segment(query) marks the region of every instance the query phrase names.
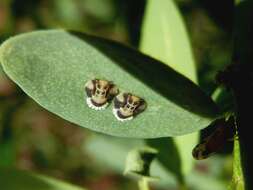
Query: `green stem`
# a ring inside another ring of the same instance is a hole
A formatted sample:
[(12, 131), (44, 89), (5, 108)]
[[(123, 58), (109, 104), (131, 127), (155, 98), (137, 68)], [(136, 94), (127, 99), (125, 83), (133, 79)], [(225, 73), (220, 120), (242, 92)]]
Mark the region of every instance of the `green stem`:
[(252, 65), (253, 59), (253, 46), (252, 42), (253, 38), (253, 20), (252, 22), (253, 14), (253, 0), (243, 0), (245, 1), (240, 1), (240, 3), (236, 5), (234, 35), (234, 47), (233, 62), (235, 63), (233, 67), (231, 67), (228, 77), (229, 81), (229, 85), (234, 93), (237, 112), (238, 135), (239, 137), (241, 158), (241, 162), (244, 179), (245, 187), (246, 190), (253, 190), (253, 183), (252, 179), (253, 173), (253, 161), (252, 163), (253, 157), (251, 152), (252, 150), (252, 135), (250, 131), (250, 127), (252, 124), (252, 115), (248, 108), (253, 108), (253, 104), (252, 77), (253, 69)]
[(243, 174), (241, 166), (241, 162), (240, 147), (239, 140), (237, 139), (235, 139), (234, 144), (234, 152), (233, 171), (232, 188), (232, 189), (237, 190), (244, 190), (244, 183)]
[(144, 177), (142, 177), (138, 182), (139, 190), (149, 190), (149, 188), (148, 179)]

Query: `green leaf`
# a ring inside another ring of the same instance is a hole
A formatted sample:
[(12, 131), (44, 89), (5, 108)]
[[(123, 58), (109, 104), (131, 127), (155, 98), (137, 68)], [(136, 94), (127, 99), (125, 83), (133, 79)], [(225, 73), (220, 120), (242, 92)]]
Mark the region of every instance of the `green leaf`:
[[(218, 113), (217, 108), (213, 101), (208, 97), (193, 83), (169, 67), (162, 63), (140, 53), (119, 43), (84, 34), (76, 33), (70, 33), (60, 30), (50, 30), (24, 34), (10, 39), (1, 46), (0, 53), (0, 60), (7, 75), (19, 85), (23, 90), (43, 107), (67, 120), (93, 130), (116, 136), (147, 138), (182, 135), (204, 128)], [(104, 111), (96, 111), (92, 110), (86, 105), (85, 100), (86, 95), (84, 89), (84, 84), (89, 80), (95, 78), (104, 78), (112, 81), (119, 86), (121, 91), (129, 91), (145, 99), (148, 105), (147, 109), (132, 120), (127, 122), (120, 122), (112, 115), (112, 104)]]
[[(141, 42), (140, 49), (145, 53), (153, 57), (162, 61), (196, 83), (197, 81), (194, 58), (193, 57), (189, 39), (180, 13), (173, 1), (163, 0), (149, 0), (145, 10), (144, 21), (142, 28)], [(159, 145), (162, 140), (163, 147), (158, 158), (164, 164), (168, 170), (172, 171), (178, 178), (179, 182), (183, 183), (183, 175), (189, 173), (193, 165), (193, 160), (191, 155), (192, 149), (196, 144), (198, 140), (198, 134), (194, 133), (185, 136), (181, 136), (174, 139), (174, 143), (171, 139), (162, 139), (157, 142)], [(170, 155), (167, 154), (172, 151), (174, 156), (169, 159)]]
[(146, 146), (142, 146), (144, 147), (135, 148), (130, 151), (127, 156), (126, 161), (124, 174), (134, 176), (140, 179), (141, 178), (145, 178), (149, 181), (152, 181), (157, 179), (156, 177), (150, 176), (150, 166), (152, 162), (158, 153), (156, 149)]
[(84, 189), (68, 184), (64, 182), (58, 181), (58, 180), (47, 177), (41, 175), (35, 174), (29, 172), (16, 170), (12, 169), (1, 169), (0, 172), (0, 185), (1, 189), (6, 190), (84, 190)]
[(145, 13), (144, 22), (142, 28), (141, 42), (140, 49), (144, 52), (153, 57), (160, 60), (169, 65), (174, 69), (195, 82), (196, 82), (196, 74), (195, 65), (192, 53), (190, 44), (184, 24), (184, 23), (178, 10), (173, 1), (174, 0), (148, 0), (148, 2)]
[(181, 159), (181, 171), (185, 177), (192, 169), (194, 164), (194, 161), (192, 155), (192, 150), (197, 143), (198, 143), (199, 135), (198, 133), (194, 133), (190, 134), (173, 138), (178, 149), (179, 154)]

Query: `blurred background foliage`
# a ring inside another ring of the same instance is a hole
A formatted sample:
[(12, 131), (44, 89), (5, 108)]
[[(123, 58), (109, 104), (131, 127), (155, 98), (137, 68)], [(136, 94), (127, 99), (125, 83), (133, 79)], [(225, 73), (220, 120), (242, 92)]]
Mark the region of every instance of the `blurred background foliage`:
[[(108, 138), (113, 141), (107, 142), (106, 137), (76, 126), (46, 111), (29, 98), (13, 83), (7, 77), (0, 68), (0, 167), (12, 167), (37, 172), (58, 178), (93, 190), (136, 189), (137, 185), (134, 181), (122, 176), (125, 154), (132, 145), (140, 144), (142, 142), (128, 139), (122, 140), (112, 137)], [(0, 0), (0, 43), (15, 34), (41, 29), (64, 28), (86, 32), (122, 42), (137, 48), (139, 44), (141, 26), (146, 0), (140, 0), (136, 1), (132, 0)], [(199, 0), (177, 0), (176, 2), (184, 18), (191, 41), (196, 62), (199, 84), (204, 91), (211, 96), (217, 85), (214, 81), (215, 74), (229, 64), (231, 55), (232, 5), (229, 1), (220, 2), (219, 10), (214, 11), (214, 3), (217, 7), (217, 1)], [(232, 145), (229, 145), (220, 153), (204, 161), (195, 162), (194, 170), (188, 179), (192, 190), (199, 190), (218, 189), (229, 185), (232, 174)], [(171, 190), (177, 189), (173, 180), (162, 187), (151, 187), (156, 190), (162, 189)], [(110, 153), (115, 159), (111, 160)], [(122, 142), (126, 150), (122, 149)], [(217, 188), (213, 188), (216, 184)]]

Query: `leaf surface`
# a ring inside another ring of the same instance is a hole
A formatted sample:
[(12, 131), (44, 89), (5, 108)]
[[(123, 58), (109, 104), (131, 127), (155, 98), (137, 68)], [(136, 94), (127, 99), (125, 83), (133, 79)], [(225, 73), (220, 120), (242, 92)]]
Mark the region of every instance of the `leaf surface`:
[[(7, 75), (20, 86), (23, 90), (43, 107), (67, 120), (84, 127), (107, 134), (124, 137), (154, 138), (158, 137), (182, 135), (196, 131), (208, 125), (211, 119), (217, 116), (218, 112), (216, 104), (197, 87), (194, 83), (164, 64), (119, 43), (88, 35), (79, 33), (72, 33), (61, 30), (51, 30), (47, 31), (41, 31), (24, 34), (7, 40), (1, 47), (0, 52), (0, 60)], [(105, 79), (113, 81), (119, 88), (123, 92), (131, 92), (145, 99), (148, 105), (146, 110), (131, 121), (125, 122), (118, 121), (112, 114), (112, 104), (104, 111), (96, 111), (89, 108), (86, 104), (84, 86), (87, 81), (94, 78)]]

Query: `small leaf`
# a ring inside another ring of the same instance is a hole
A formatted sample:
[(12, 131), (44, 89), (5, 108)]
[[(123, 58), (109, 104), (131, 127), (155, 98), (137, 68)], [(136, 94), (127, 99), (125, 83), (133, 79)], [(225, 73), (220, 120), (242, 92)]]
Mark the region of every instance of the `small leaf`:
[[(116, 136), (147, 138), (151, 138), (181, 135), (196, 131), (207, 126), (212, 119), (217, 116), (218, 112), (217, 108), (213, 101), (208, 97), (193, 83), (189, 80), (162, 63), (123, 45), (109, 40), (78, 33), (70, 33), (60, 30), (51, 30), (28, 33), (7, 40), (1, 47), (0, 52), (0, 60), (7, 75), (19, 85), (23, 90), (43, 107), (67, 120), (93, 130)], [(148, 104), (147, 109), (132, 120), (127, 122), (120, 122), (112, 115), (112, 104), (104, 111), (96, 111), (92, 110), (86, 105), (85, 98), (84, 86), (87, 81), (94, 78), (102, 78), (110, 80), (120, 87), (121, 91), (131, 92), (143, 98)]]
[(84, 190), (84, 189), (54, 179), (40, 175), (35, 174), (24, 171), (22, 171), (11, 169), (1, 169), (0, 172), (0, 185), (1, 189), (6, 190)]
[(144, 52), (151, 56), (160, 60), (169, 65), (174, 69), (195, 82), (197, 81), (194, 59), (192, 53), (190, 44), (186, 30), (185, 26), (180, 13), (173, 1), (175, 0), (148, 0), (147, 7), (145, 13), (144, 22), (142, 28), (141, 42), (140, 49)]
[(151, 177), (150, 174), (150, 166), (153, 160), (157, 154), (158, 153), (157, 150), (147, 146), (145, 147), (137, 148), (129, 152), (126, 159), (125, 171), (124, 173), (128, 175), (132, 175), (136, 176), (140, 178), (145, 178), (151, 180), (157, 179), (155, 177)]

